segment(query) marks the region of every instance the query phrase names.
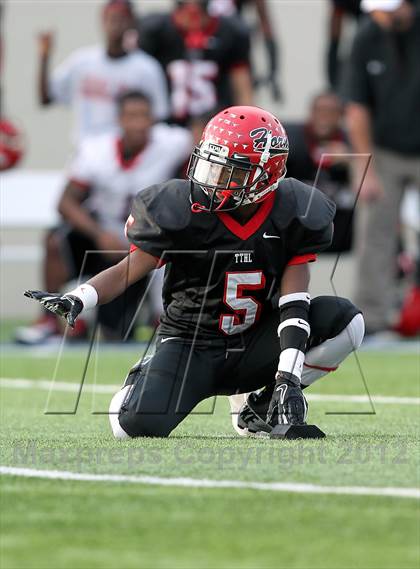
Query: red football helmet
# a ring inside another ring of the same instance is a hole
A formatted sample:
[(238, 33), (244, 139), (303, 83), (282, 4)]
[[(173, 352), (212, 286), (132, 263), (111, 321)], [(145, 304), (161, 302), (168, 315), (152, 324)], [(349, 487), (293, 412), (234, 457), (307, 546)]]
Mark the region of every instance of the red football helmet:
[[(188, 178), (193, 182), (191, 191), (192, 211), (197, 212), (205, 211), (210, 212), (228, 211), (244, 205), (261, 202), (273, 191), (277, 189), (279, 183), (286, 173), (286, 164), (289, 148), (287, 135), (284, 128), (275, 116), (261, 108), (249, 106), (237, 106), (225, 109), (212, 118), (204, 129), (200, 143), (193, 151), (188, 168)], [(203, 190), (198, 197), (196, 185)], [(201, 202), (204, 193), (206, 197), (206, 203)]]

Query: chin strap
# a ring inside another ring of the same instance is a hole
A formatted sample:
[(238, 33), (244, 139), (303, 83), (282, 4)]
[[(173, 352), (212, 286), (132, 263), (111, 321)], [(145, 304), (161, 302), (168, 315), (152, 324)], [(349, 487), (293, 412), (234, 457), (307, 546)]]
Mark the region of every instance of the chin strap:
[(222, 211), (222, 209), (228, 200), (232, 197), (230, 191), (228, 190), (222, 190), (218, 192), (223, 196), (223, 197), (222, 201), (218, 204), (214, 211), (216, 212), (218, 211)]
[[(231, 182), (229, 185), (229, 188), (222, 190), (217, 190), (217, 193), (222, 196), (221, 202), (216, 204), (218, 205), (211, 211), (217, 212), (224, 211), (223, 208), (228, 201), (232, 196), (232, 191), (239, 185), (235, 182)], [(191, 205), (191, 209), (193, 213), (200, 213), (204, 211), (210, 211), (206, 207), (198, 202), (193, 202)], [(214, 205), (214, 202), (211, 204)]]
[(206, 209), (205, 206), (204, 206), (198, 202), (195, 202), (191, 204), (191, 211), (194, 213), (200, 213), (204, 211)]

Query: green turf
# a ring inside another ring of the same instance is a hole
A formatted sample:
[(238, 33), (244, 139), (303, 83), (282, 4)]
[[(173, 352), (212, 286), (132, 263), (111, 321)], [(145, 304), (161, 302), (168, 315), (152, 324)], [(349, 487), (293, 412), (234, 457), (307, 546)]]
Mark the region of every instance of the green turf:
[(41, 567), (138, 568), (233, 567), (237, 568), (294, 567), (332, 568), (343, 567), (373, 568), (416, 567), (416, 533), (414, 507), (407, 501), (395, 501), (378, 498), (366, 498), (257, 494), (251, 491), (187, 490), (103, 484), (99, 485), (40, 481), (19, 481), (18, 485), (9, 480), (4, 483), (2, 506), (9, 514), (4, 529), (2, 567)]
[[(1, 481), (2, 567), (129, 568), (213, 567), (356, 568), (419, 567), (419, 533), (418, 501), (400, 498), (286, 494), (233, 489), (185, 489), (109, 483), (48, 481), (4, 476)], [(78, 472), (139, 474), (253, 481), (307, 482), (326, 485), (415, 487), (419, 483), (418, 405), (377, 405), (375, 415), (339, 415), (326, 412), (370, 412), (369, 404), (312, 402), (309, 417), (329, 434), (325, 441), (281, 443), (264, 439), (244, 440), (235, 436), (231, 427), (225, 398), (218, 398), (213, 412), (213, 401), (207, 401), (167, 439), (141, 439), (119, 442), (111, 437), (106, 414), (110, 395), (83, 393), (75, 415), (46, 415), (47, 391), (3, 388), (2, 393), (2, 464), (41, 469), (57, 469)], [(419, 362), (416, 354), (359, 353), (360, 364), (371, 394), (419, 397)], [(86, 383), (119, 384), (138, 355), (135, 351), (118, 353), (102, 350), (87, 371)], [(52, 379), (56, 358), (22, 353), (3, 355), (1, 377)], [(350, 358), (339, 370), (313, 387), (313, 393), (365, 394), (356, 359)], [(85, 351), (65, 355), (57, 369), (57, 380), (77, 382), (82, 374)], [(72, 411), (76, 401), (74, 393), (54, 392), (48, 403), (49, 411)]]

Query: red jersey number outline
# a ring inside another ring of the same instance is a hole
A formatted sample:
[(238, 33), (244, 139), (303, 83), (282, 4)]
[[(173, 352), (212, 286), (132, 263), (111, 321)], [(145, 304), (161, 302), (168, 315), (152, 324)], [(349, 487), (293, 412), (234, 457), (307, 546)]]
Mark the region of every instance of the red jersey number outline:
[[(234, 314), (221, 314), (219, 320), (219, 329), (226, 335), (233, 335), (245, 331), (256, 323), (260, 316), (262, 308), (262, 304), (252, 296), (243, 296), (244, 290), (260, 290), (265, 288), (266, 280), (264, 273), (260, 270), (252, 271), (226, 271), (223, 299), (224, 304), (232, 310)], [(234, 281), (234, 275), (240, 275), (245, 276), (259, 274), (260, 278), (258, 283), (250, 282), (251, 283)], [(248, 307), (239, 308), (235, 307), (235, 301), (242, 300), (248, 301)], [(251, 322), (246, 322), (248, 314), (255, 309), (255, 314)], [(229, 288), (230, 284), (233, 290), (231, 295)], [(230, 324), (226, 324), (226, 319), (229, 319)], [(236, 329), (239, 325), (241, 330)]]

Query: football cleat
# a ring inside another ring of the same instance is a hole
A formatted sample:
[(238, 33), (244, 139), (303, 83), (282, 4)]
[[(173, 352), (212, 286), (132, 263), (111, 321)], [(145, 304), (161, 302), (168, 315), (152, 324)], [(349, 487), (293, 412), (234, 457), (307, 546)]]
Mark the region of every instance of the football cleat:
[(250, 393), (246, 401), (239, 411), (237, 418), (237, 432), (241, 431), (244, 434), (241, 436), (261, 436), (268, 435), (271, 431), (272, 427), (265, 420), (268, 411), (272, 390), (272, 386), (267, 386), (267, 387), (258, 392)]
[(228, 397), (230, 408), (232, 424), (234, 429), (239, 435), (244, 437), (248, 436), (247, 430), (239, 427), (238, 422), (238, 416), (240, 411), (246, 402), (247, 396), (249, 394), (238, 394), (232, 395)]
[(23, 294), (28, 297), (39, 301), (43, 306), (43, 307), (60, 316), (66, 319), (67, 323), (74, 329), (76, 319), (83, 309), (83, 304), (81, 300), (75, 296), (71, 295), (63, 295), (39, 291), (32, 291), (28, 290)]

